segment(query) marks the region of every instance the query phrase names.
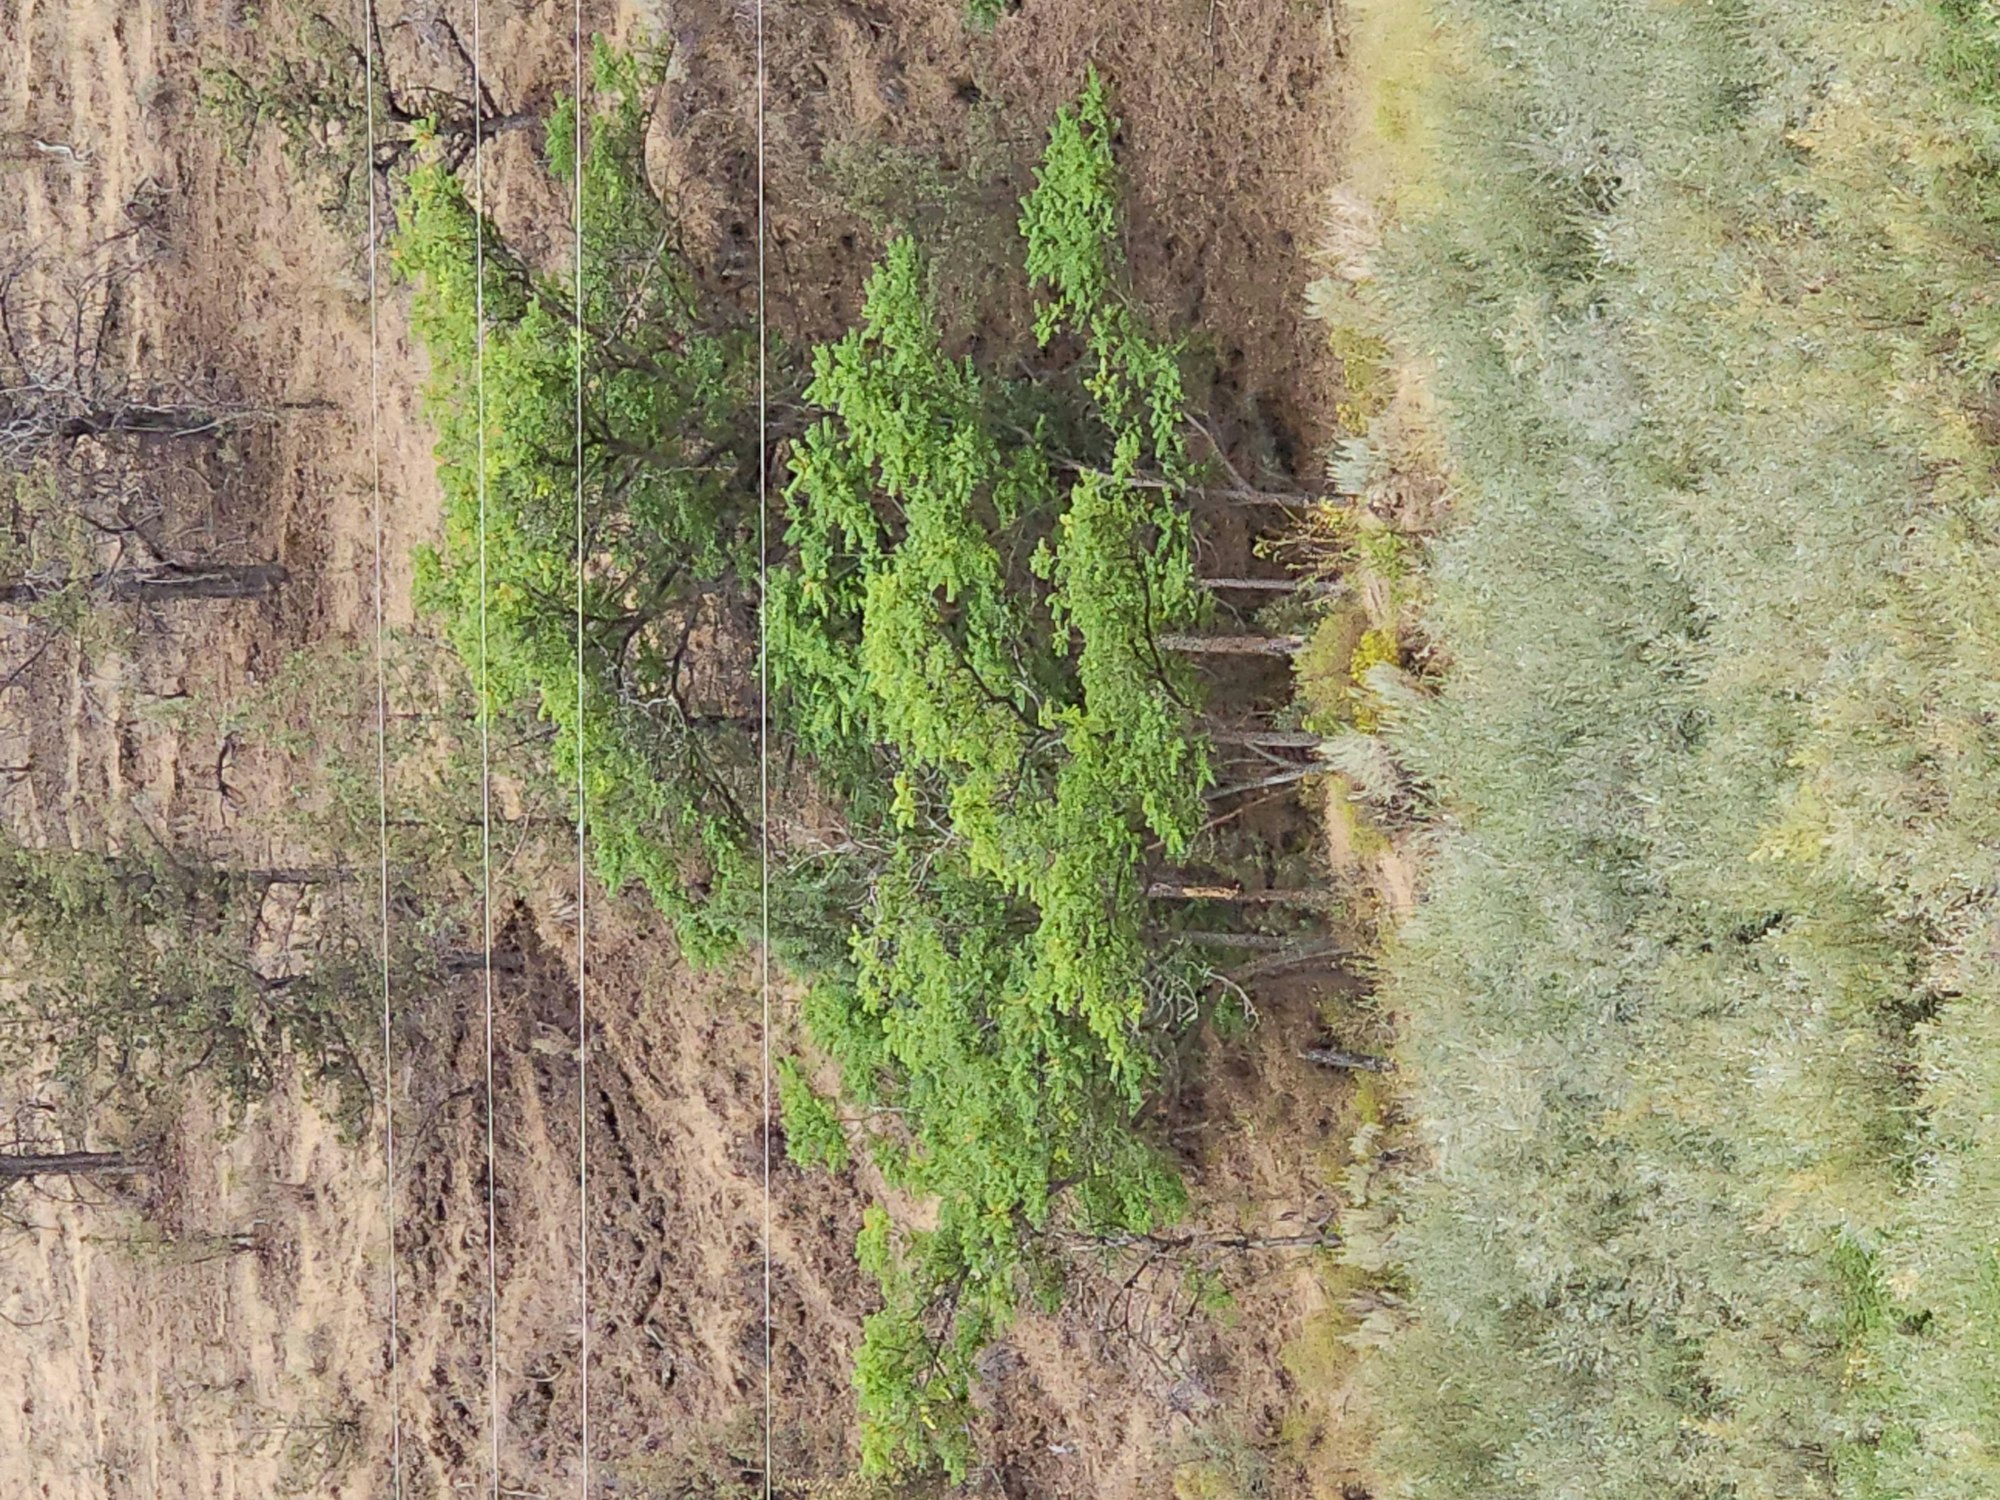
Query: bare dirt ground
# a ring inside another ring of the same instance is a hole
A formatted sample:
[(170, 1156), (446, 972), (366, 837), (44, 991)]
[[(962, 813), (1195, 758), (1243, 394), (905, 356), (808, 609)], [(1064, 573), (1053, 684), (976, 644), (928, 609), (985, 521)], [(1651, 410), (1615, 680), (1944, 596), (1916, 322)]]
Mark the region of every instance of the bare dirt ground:
[[(161, 1171), (130, 1194), (57, 1192), (15, 1204), (24, 1224), (0, 1240), (0, 1491), (50, 1497), (387, 1497), (394, 1426), (411, 1497), (485, 1492), (492, 1455), (488, 1381), (497, 1390), (499, 1471), (508, 1495), (573, 1493), (580, 1470), (575, 931), (557, 868), (499, 924), (522, 969), (495, 977), (497, 1323), (488, 1323), (483, 1020), (478, 977), (398, 1000), (397, 1175), (386, 1193), (379, 1116), (354, 1140), (290, 1087), (234, 1123), (200, 1095), (173, 1125)], [(177, 523), (293, 575), (279, 596), (250, 605), (176, 604), (149, 615), (130, 650), (74, 653), (0, 706), (0, 758), (35, 769), (8, 792), (8, 823), (29, 838), (115, 848), (157, 837), (241, 861), (284, 862), (271, 817), (304, 773), (271, 745), (159, 705), (239, 700), (295, 651), (366, 639), (374, 608), (368, 303), (356, 245), (341, 242), (270, 145), (240, 166), (194, 107), (199, 66), (262, 44), (242, 0), (5, 0), (0, 30), (8, 55), (0, 236), (62, 257), (138, 227), (158, 251), (124, 323), (132, 356), (226, 377), (257, 398), (327, 404), (257, 432), (180, 484)], [(1210, 358), (1222, 442), (1269, 480), (1312, 484), (1337, 390), (1298, 307), (1332, 161), (1329, 14), (1293, 0), (1032, 0), (987, 38), (967, 32), (956, 0), (769, 0), (773, 319), (795, 341), (830, 334), (853, 309), (879, 233), (829, 159), (872, 141), (944, 153), (954, 192), (1012, 195), (1048, 118), (1094, 58), (1118, 91), (1132, 194), (1131, 247), (1141, 293)], [(761, 1443), (763, 1125), (757, 1002), (748, 970), (695, 975), (645, 914), (605, 901), (590, 920), (591, 1457), (601, 1495), (731, 1494)], [(1265, 1494), (1340, 1495), (1353, 1476), (1317, 1430), (1278, 1435), (1301, 1397), (1285, 1351), (1329, 1306), (1323, 1274), (1296, 1254), (1222, 1260), (1233, 1306), (1190, 1311), (1190, 1281), (1171, 1267), (1080, 1263), (1077, 1297), (1060, 1318), (1026, 1317), (989, 1359), (980, 1398), (985, 1487), (1018, 1496), (1161, 1496), (1211, 1473), (1258, 1474)], [(1260, 1024), (1175, 1102), (1174, 1119), (1206, 1228), (1283, 1236), (1332, 1211), (1349, 1101), (1344, 1087), (1296, 1059), (1334, 993), (1302, 984), (1264, 994)], [(772, 1211), (774, 1362), (780, 1478), (840, 1473), (852, 1448), (847, 1370), (868, 1302), (851, 1259), (863, 1190), (781, 1164)], [(658, 167), (723, 277), (746, 289), (755, 220), (750, 8), (729, 0), (635, 0), (593, 24), (670, 36), (681, 53)], [(377, 397), (389, 621), (410, 623), (410, 549), (436, 529), (437, 499), (402, 293), (383, 287)], [(569, 76), (567, 6), (487, 5), (492, 83), (505, 104), (540, 99)], [(400, 1322), (394, 1404), (387, 1357), (392, 1263)], [(968, 341), (1019, 336), (1005, 315), (965, 330)], [(533, 217), (532, 194), (510, 200), (497, 153), (499, 211)], [(993, 146), (975, 160), (962, 146), (974, 115)], [(1240, 563), (1250, 542), (1240, 529), (1214, 542)]]

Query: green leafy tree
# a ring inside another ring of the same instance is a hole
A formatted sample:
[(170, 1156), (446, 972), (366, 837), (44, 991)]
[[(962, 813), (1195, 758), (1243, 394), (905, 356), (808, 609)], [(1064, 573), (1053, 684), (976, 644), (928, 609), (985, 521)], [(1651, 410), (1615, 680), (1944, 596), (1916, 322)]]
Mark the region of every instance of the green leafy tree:
[[(548, 123), (550, 172), (566, 187), (578, 174), (586, 219), (581, 342), (572, 275), (535, 273), (488, 221), (481, 226), (462, 183), (441, 162), (412, 171), (397, 263), (417, 285), (416, 323), (433, 359), (430, 402), (446, 499), (446, 543), (420, 557), (419, 591), (490, 696), (489, 710), (529, 702), (552, 724), (557, 775), (572, 785), (582, 745), (597, 871), (613, 888), (637, 879), (675, 919), (691, 951), (713, 954), (732, 943), (755, 887), (746, 853), (754, 827), (756, 706), (741, 686), (749, 677), (751, 541), (758, 437), (750, 391), (753, 346), (738, 318), (697, 295), (678, 258), (663, 207), (645, 186), (643, 147), (650, 76), (640, 59), (599, 46), (595, 80), (606, 107), (587, 114), (585, 156), (574, 159), (575, 102), (561, 102)], [(577, 668), (574, 382), (583, 358), (584, 666)], [(483, 386), (480, 376), (476, 234), (485, 236)]]
[(1039, 339), (1078, 338), (1089, 353), (1080, 375), (1054, 384), (997, 377), (947, 353), (919, 248), (895, 239), (869, 283), (860, 327), (816, 353), (806, 400), (826, 413), (794, 446), (786, 499), (792, 562), (772, 579), (772, 668), (799, 739), (846, 782), (892, 786), (890, 853), (872, 866), (849, 964), (816, 987), (805, 1012), (815, 1040), (841, 1064), (850, 1095), (898, 1111), (875, 1145), (891, 1180), (938, 1200), (938, 1229), (897, 1242), (877, 1225), (862, 1254), (882, 1277), (886, 1309), (869, 1323), (859, 1364), (866, 1469), (964, 1468), (963, 1418), (972, 1356), (1006, 1318), (1043, 1234), (1060, 1221), (1091, 1233), (1144, 1233), (1185, 1207), (1177, 1176), (1134, 1126), (1155, 1066), (1140, 1027), (1159, 954), (1146, 929), (1148, 871), (1190, 853), (1212, 779), (1193, 677), (1159, 642), (1203, 623), (1208, 600), (1193, 571), (1185, 401), (1175, 350), (1152, 339), (1129, 304), (1118, 254), (1113, 128), (1102, 83), (1093, 75), (1078, 105), (1061, 113), (1020, 222), (1029, 276), (1044, 293)]
[[(857, 1365), (868, 1473), (964, 1468), (971, 1360), (1027, 1288), (1050, 1282), (1050, 1230), (1088, 1237), (1147, 1234), (1186, 1206), (1178, 1176), (1138, 1124), (1158, 1069), (1148, 1007), (1193, 972), (1147, 894), (1195, 888), (1160, 876), (1195, 856), (1214, 777), (1195, 673), (1169, 642), (1202, 640), (1210, 596), (1194, 573), (1189, 417), (1176, 348), (1153, 337), (1133, 307), (1119, 250), (1112, 120), (1101, 80), (1059, 116), (1019, 226), (1047, 369), (1031, 379), (996, 375), (948, 353), (922, 252), (898, 237), (869, 281), (861, 325), (813, 353), (805, 429), (787, 432), (784, 549), (769, 571), (773, 826), (758, 829), (753, 588), (758, 443), (745, 324), (687, 274), (668, 213), (646, 186), (642, 157), (653, 64), (600, 46), (580, 162), (571, 101), (552, 113), (546, 161), (559, 187), (579, 181), (587, 224), (581, 339), (572, 279), (538, 272), (506, 244), (444, 161), (410, 173), (397, 260), (417, 286), (416, 324), (430, 351), (447, 537), (421, 560), (420, 588), (495, 712), (522, 704), (549, 722), (559, 784), (583, 763), (597, 871), (613, 887), (636, 880), (675, 918), (686, 950), (715, 956), (754, 930), (762, 840), (776, 852), (773, 947), (811, 986), (804, 1013), (814, 1042), (840, 1067), (850, 1119), (813, 1094), (796, 1065), (780, 1068), (779, 1095), (795, 1160), (841, 1168), (858, 1144), (897, 1186), (937, 1201), (937, 1228), (915, 1237), (876, 1233), (863, 1250), (886, 1295)], [(574, 379), (583, 368), (584, 660), (577, 668)], [(805, 813), (830, 806), (841, 832), (809, 837)]]

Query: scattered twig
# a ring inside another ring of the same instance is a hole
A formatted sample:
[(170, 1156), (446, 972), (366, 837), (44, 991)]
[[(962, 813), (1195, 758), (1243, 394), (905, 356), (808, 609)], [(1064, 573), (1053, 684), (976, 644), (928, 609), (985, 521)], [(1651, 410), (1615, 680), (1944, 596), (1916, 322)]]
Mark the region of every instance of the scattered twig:
[(88, 165), (93, 159), (93, 153), (86, 147), (80, 151), (69, 143), (63, 142), (49, 142), (34, 138), (32, 145), (38, 152), (67, 162), (78, 167)]

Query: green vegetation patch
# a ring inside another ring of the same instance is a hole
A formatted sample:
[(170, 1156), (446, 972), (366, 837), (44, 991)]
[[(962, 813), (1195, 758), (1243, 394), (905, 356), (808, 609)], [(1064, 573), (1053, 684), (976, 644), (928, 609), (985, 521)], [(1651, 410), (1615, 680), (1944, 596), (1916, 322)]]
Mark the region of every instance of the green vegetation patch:
[(1193, 718), (1191, 676), (1157, 648), (1156, 635), (1201, 621), (1188, 516), (1176, 482), (1188, 471), (1175, 351), (1151, 340), (1121, 298), (1111, 120), (1097, 79), (1058, 120), (1021, 224), (1029, 273), (1045, 294), (1037, 336), (1078, 338), (1087, 352), (1078, 405), (1052, 410), (1030, 384), (994, 378), (944, 352), (917, 245), (899, 237), (870, 281), (861, 327), (817, 354), (806, 400), (826, 413), (793, 450), (787, 537), (797, 559), (773, 581), (772, 663), (792, 721), (825, 765), (894, 789), (887, 858), (873, 870), (847, 968), (822, 976), (805, 1013), (814, 1037), (840, 1063), (854, 1097), (896, 1105), (901, 1132), (877, 1151), (892, 1180), (938, 1200), (937, 1228), (908, 1235), (874, 1224), (863, 1257), (881, 1281), (887, 1306), (868, 1321), (859, 1366), (864, 1464), (872, 1471), (939, 1465), (962, 1478), (971, 1358), (1009, 1315), (1031, 1237), (1061, 1215), (1087, 1232), (1145, 1231), (1182, 1210), (1185, 1195), (1164, 1160), (1131, 1128), (1154, 1067), (1139, 1030), (1156, 953), (1145, 932), (1144, 840), (1156, 839), (1170, 861), (1188, 853), (1211, 776)]
[[(1375, 1365), (1390, 1493), (1431, 1497), (1965, 1496), (1992, 1493), (2000, 1420), (1992, 1375), (1993, 949), (2000, 785), (1992, 684), (2000, 679), (2000, 503), (1992, 489), (1991, 23), (1973, 11), (1873, 11), (1788, 0), (1716, 8), (1635, 4), (1510, 7), (1473, 0), (1439, 17), (1433, 75), (1415, 95), (1399, 88), (1395, 142), (1432, 142), (1421, 165), (1393, 144), (1395, 220), (1368, 286), (1403, 355), (1427, 364), (1450, 443), (1459, 519), (1428, 560), (1426, 630), (1454, 663), (1443, 695), (1390, 731), (1441, 823), (1426, 904), (1389, 957), (1387, 1003), (1408, 1020), (1399, 1056), (1428, 1145), (1428, 1172), (1403, 1184), (1395, 1252), (1421, 1316)], [(1387, 6), (1363, 36), (1405, 35), (1407, 10)]]
[[(489, 698), (487, 712), (529, 700), (552, 726), (556, 775), (573, 786), (582, 756), (596, 871), (613, 888), (638, 880), (676, 920), (684, 945), (697, 956), (725, 952), (755, 906), (756, 708), (700, 667), (722, 641), (747, 676), (754, 647), (756, 431), (754, 340), (746, 319), (695, 291), (674, 249), (665, 211), (644, 184), (644, 98), (655, 80), (640, 59), (599, 46), (594, 58), (601, 108), (588, 112), (584, 158), (576, 161), (574, 103), (560, 105), (547, 128), (550, 172), (566, 189), (580, 170), (585, 218), (581, 341), (575, 333), (576, 270), (548, 274), (531, 267), (489, 220), (482, 225), (460, 179), (439, 162), (411, 172), (394, 263), (416, 286), (414, 322), (431, 358), (430, 411), (445, 497), (445, 544), (419, 554), (418, 591)], [(583, 639), (579, 653), (575, 405), (578, 359), (583, 361)]]

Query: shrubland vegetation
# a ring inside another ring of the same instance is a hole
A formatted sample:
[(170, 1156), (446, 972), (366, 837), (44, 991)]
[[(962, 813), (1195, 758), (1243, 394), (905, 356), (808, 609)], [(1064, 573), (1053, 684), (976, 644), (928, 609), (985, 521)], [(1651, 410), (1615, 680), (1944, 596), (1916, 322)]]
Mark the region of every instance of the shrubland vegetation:
[[(856, 151), (844, 165), (886, 241), (851, 331), (812, 350), (772, 343), (770, 423), (758, 422), (756, 326), (647, 182), (646, 137), (668, 57), (597, 46), (588, 98), (503, 110), (446, 24), (445, 78), (359, 80), (360, 41), (315, 14), (259, 70), (214, 70), (204, 97), (245, 143), (270, 126), (336, 217), (389, 183), (394, 253), (429, 360), (445, 533), (420, 559), (417, 591), (465, 670), (451, 693), (399, 676), (387, 824), (411, 971), (449, 969), (474, 857), (469, 722), (482, 715), (523, 791), (521, 839), (581, 788), (597, 877), (650, 898), (699, 962), (762, 938), (762, 850), (772, 850), (773, 950), (801, 984), (812, 1055), (778, 1062), (786, 1148), (802, 1167), (868, 1171), (929, 1207), (921, 1229), (870, 1209), (856, 1255), (881, 1292), (856, 1367), (865, 1476), (968, 1473), (975, 1359), (1026, 1302), (1056, 1300), (1074, 1246), (1224, 1242), (1161, 1232), (1189, 1203), (1172, 1155), (1144, 1124), (1194, 1023), (1242, 994), (1218, 957), (1287, 943), (1236, 910), (1311, 894), (1268, 887), (1215, 810), (1243, 792), (1323, 775), (1338, 841), (1356, 858), (1421, 848), (1427, 900), (1385, 944), (1380, 1005), (1402, 1028), (1393, 1082), (1370, 1055), (1320, 1049), (1332, 1066), (1363, 1068), (1334, 1292), (1358, 1326), (1317, 1328), (1286, 1356), (1298, 1382), (1334, 1383), (1365, 1345), (1380, 1491), (1430, 1500), (1957, 1500), (2000, 1481), (1994, 1358), (1999, 827), (1999, 316), (1990, 267), (2000, 240), (2000, 24), (1961, 0), (1872, 9), (1808, 0), (1686, 6), (1362, 0), (1350, 9), (1356, 127), (1325, 280), (1311, 296), (1346, 378), (1332, 488), (1286, 544), (1316, 578), (1255, 625), (1223, 625), (1196, 544), (1216, 504), (1262, 499), (1209, 442), (1182, 348), (1144, 315), (1125, 272), (1110, 91), (1093, 74), (1050, 126), (1032, 191), (996, 226), (909, 153)], [(342, 911), (353, 850), (374, 845), (372, 756), (334, 754), (299, 809), (328, 865), (242, 871), (184, 857), (0, 848), (14, 1049), (151, 1090), (203, 1069), (245, 1101), (291, 1066), (350, 1098), (366, 1086), (347, 1037), (379, 971)], [(108, 281), (82, 281), (55, 312), (9, 321), (0, 441), (14, 493), (0, 592), (52, 640), (103, 627), (108, 605), (268, 591), (266, 565), (177, 555), (147, 500), (76, 457), (92, 445), (185, 444), (273, 415), (183, 380), (135, 386), (101, 358)], [(472, 138), (537, 128), (551, 196), (582, 202), (581, 266), (510, 240), (470, 173)], [(1004, 273), (1037, 308), (1025, 358), (964, 353), (969, 302)], [(273, 963), (262, 928), (274, 887), (317, 893), (310, 961)], [(300, 660), (273, 690), (265, 736), (361, 678)], [(1208, 662), (1269, 657), (1295, 673), (1296, 710), (1220, 690)], [(1181, 1463), (1180, 1491), (1261, 1484), (1259, 1462), (1213, 1442)], [(1416, 546), (1447, 482), (1455, 515), (1436, 545)], [(760, 551), (759, 476), (769, 468), (775, 524)]]
[[(1399, 1184), (1393, 1226), (1354, 1253), (1413, 1296), (1416, 1321), (1373, 1361), (1379, 1466), (1387, 1493), (1430, 1497), (1967, 1497), (1992, 1491), (2000, 1413), (1992, 1398), (1994, 872), (1996, 616), (1993, 23), (1975, 6), (1868, 8), (1779, 0), (1724, 8), (1371, 3), (1356, 11), (1363, 110), (1351, 199), (1320, 308), (1364, 365), (1372, 340), (1435, 398), (1457, 517), (1426, 563), (1423, 631), (1450, 667), (1436, 699), (1398, 700), (1385, 739), (1433, 817), (1427, 903), (1389, 949), (1382, 1002), (1404, 1023), (1399, 1055), (1427, 1166)], [(1394, 452), (1377, 418), (1347, 459)]]

